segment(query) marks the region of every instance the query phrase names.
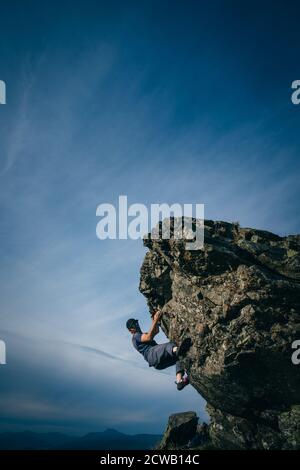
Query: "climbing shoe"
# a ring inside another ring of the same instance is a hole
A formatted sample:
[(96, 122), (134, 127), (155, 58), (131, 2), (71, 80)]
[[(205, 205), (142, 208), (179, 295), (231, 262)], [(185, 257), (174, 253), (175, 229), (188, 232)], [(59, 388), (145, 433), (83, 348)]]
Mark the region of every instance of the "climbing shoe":
[(189, 380), (188, 377), (184, 377), (180, 382), (175, 382), (177, 386), (177, 390), (181, 391), (183, 388), (189, 384)]
[(177, 357), (184, 357), (186, 353), (187, 353), (190, 348), (192, 344), (191, 338), (188, 338), (184, 339), (180, 346), (178, 348), (176, 352)]

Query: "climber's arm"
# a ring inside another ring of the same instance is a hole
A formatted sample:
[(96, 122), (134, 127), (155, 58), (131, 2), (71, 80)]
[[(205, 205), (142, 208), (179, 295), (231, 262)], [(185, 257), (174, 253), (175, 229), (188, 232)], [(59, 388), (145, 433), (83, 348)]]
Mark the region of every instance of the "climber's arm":
[(152, 324), (150, 328), (149, 332), (145, 333), (142, 334), (141, 339), (142, 342), (147, 342), (151, 341), (154, 337), (154, 336), (158, 334), (159, 330), (159, 328), (158, 324), (162, 315), (162, 313), (161, 311), (157, 311), (154, 315), (153, 317)]

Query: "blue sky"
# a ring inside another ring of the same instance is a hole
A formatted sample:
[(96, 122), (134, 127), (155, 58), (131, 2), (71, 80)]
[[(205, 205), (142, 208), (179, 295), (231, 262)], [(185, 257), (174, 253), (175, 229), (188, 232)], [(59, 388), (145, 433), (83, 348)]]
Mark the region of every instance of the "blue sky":
[(291, 82), (300, 79), (298, 9), (296, 2), (237, 2), (224, 0), (176, 2), (144, 1), (14, 2), (0, 5), (0, 78), (7, 84), (7, 104), (0, 106), (0, 313), (1, 317), (0, 336), (7, 344), (7, 365), (0, 367), (0, 430), (57, 430), (80, 433), (112, 427), (128, 432), (162, 432), (170, 413), (193, 409), (205, 418), (203, 399), (190, 387), (179, 393), (175, 389), (172, 370), (159, 373), (149, 368), (132, 347), (124, 325), (128, 317), (139, 317), (146, 330), (149, 320), (145, 299), (138, 291), (139, 271), (145, 252), (141, 240), (101, 241), (96, 238), (96, 207), (103, 202), (116, 204), (119, 195), (126, 194), (130, 203), (204, 203), (206, 218), (232, 221), (282, 234), (299, 233), (299, 130), (300, 108), (291, 103)]

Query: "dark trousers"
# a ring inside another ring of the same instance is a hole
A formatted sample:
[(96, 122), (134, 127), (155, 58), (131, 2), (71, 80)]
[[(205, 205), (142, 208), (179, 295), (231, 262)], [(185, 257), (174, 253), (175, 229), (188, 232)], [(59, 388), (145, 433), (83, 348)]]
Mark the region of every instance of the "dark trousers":
[(176, 374), (180, 372), (184, 373), (184, 369), (180, 363), (175, 353), (173, 353), (173, 349), (176, 345), (171, 342), (160, 344), (151, 347), (147, 355), (147, 361), (150, 367), (154, 367), (156, 369), (161, 370), (167, 368), (171, 366), (176, 365)]

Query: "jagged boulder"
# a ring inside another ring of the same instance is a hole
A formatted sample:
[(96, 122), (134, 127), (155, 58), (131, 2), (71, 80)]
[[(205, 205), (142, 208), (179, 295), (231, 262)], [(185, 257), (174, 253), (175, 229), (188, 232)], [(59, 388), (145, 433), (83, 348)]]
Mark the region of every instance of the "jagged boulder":
[(197, 428), (198, 418), (195, 412), (185, 412), (181, 413), (174, 414), (169, 417), (167, 428), (165, 432), (162, 440), (157, 449), (164, 450), (169, 450), (178, 448), (189, 444), (189, 443), (195, 436)]
[(178, 344), (185, 338), (192, 338), (192, 346), (184, 361), (192, 386), (206, 399), (211, 420), (209, 431), (213, 445), (218, 448), (264, 449), (299, 448), (300, 365), (294, 365), (291, 360), (293, 340), (300, 339), (300, 235), (281, 237), (265, 231), (241, 227), (237, 224), (205, 220), (204, 250), (186, 251), (185, 240), (172, 239), (166, 240), (146, 238), (144, 243), (148, 250), (141, 268), (140, 291), (146, 296), (151, 314), (157, 307), (163, 308), (162, 328), (168, 338)]

